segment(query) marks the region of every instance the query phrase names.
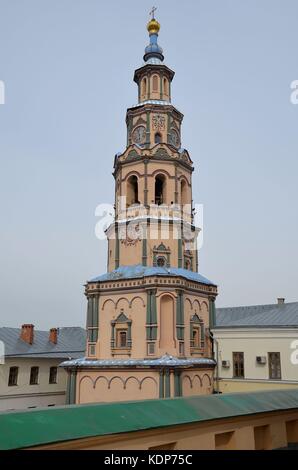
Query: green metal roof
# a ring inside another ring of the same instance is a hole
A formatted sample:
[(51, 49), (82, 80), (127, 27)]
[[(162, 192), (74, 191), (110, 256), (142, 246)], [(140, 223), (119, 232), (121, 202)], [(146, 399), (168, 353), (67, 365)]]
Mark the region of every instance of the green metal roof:
[(78, 405), (41, 409), (19, 412), (10, 412), (0, 413), (0, 449), (16, 449), (77, 439), (150, 429), (182, 424), (199, 422), (280, 410), (298, 409), (298, 389), (260, 392), (224, 394), (183, 398), (151, 400), (128, 402)]

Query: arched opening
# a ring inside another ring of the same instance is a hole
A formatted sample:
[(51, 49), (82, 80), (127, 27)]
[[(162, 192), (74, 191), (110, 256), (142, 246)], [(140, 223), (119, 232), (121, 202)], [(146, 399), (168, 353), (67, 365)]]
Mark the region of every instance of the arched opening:
[(160, 205), (166, 203), (166, 179), (164, 175), (160, 174), (156, 176), (155, 181), (155, 204)]
[(142, 96), (145, 97), (147, 92), (147, 78), (145, 78), (147, 77), (143, 78), (142, 82), (141, 91)]
[(158, 92), (158, 77), (157, 75), (153, 75), (152, 82), (152, 89), (154, 92)]
[(184, 264), (184, 268), (188, 270), (191, 270), (192, 268), (190, 259), (186, 259)]
[(163, 90), (165, 95), (168, 95), (168, 82), (166, 78), (164, 78), (163, 81)]
[(181, 204), (182, 206), (188, 203), (189, 202), (187, 196), (187, 182), (183, 179), (182, 179), (180, 184), (181, 192)]
[(166, 266), (166, 260), (164, 256), (159, 256), (157, 259), (156, 263), (158, 267), (162, 267)]
[(175, 336), (174, 331), (174, 302), (173, 298), (169, 295), (162, 295), (160, 302), (160, 348), (162, 349), (162, 353), (166, 353), (170, 354), (174, 352), (175, 348), (175, 344), (174, 340)]
[(138, 197), (138, 180), (137, 176), (133, 175), (129, 177), (127, 181), (127, 191), (126, 195), (127, 199), (127, 206), (129, 206), (133, 204), (139, 204)]
[(162, 141), (162, 137), (160, 133), (156, 133), (155, 136), (155, 144), (161, 143)]

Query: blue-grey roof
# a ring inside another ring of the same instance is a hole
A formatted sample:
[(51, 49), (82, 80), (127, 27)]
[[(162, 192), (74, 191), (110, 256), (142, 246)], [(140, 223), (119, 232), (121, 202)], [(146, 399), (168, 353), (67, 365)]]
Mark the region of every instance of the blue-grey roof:
[(220, 308), (216, 309), (216, 327), (287, 327), (291, 326), (298, 327), (298, 302), (291, 303), (285, 303), (280, 305), (276, 304), (224, 308)]
[(47, 331), (34, 330), (34, 337), (33, 344), (31, 345), (21, 339), (20, 334), (21, 330), (18, 328), (0, 327), (0, 341), (3, 341), (5, 346), (5, 357), (34, 357), (57, 358), (63, 359), (68, 358), (76, 358), (80, 357), (85, 353), (86, 343), (86, 331), (80, 327), (59, 327), (57, 345), (49, 341), (49, 332)]
[(167, 276), (182, 277), (191, 281), (197, 282), (208, 285), (215, 285), (215, 284), (200, 274), (192, 271), (181, 268), (169, 267), (148, 267), (141, 265), (132, 265), (128, 266), (122, 266), (108, 273), (106, 273), (90, 280), (92, 282), (113, 281), (117, 280), (130, 279), (140, 278), (152, 276)]
[(84, 358), (66, 361), (59, 365), (62, 367), (79, 367), (86, 368), (115, 367), (128, 367), (141, 366), (146, 367), (163, 366), (178, 367), (205, 366), (214, 367), (216, 363), (213, 359), (209, 358), (199, 358), (183, 359), (179, 358), (166, 354), (160, 358), (144, 359), (113, 359), (91, 360), (84, 357)]
[(137, 104), (131, 106), (131, 108), (134, 108), (142, 106), (146, 104), (151, 104), (167, 106), (171, 105), (171, 102), (166, 100), (156, 100), (148, 99), (150, 100), (145, 100), (140, 102)]

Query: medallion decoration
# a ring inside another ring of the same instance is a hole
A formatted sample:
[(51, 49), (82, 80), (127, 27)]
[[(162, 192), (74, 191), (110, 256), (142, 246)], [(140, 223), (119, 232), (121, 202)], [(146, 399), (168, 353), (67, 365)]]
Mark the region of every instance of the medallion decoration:
[(164, 131), (165, 129), (166, 123), (165, 116), (161, 114), (154, 114), (152, 118), (152, 126), (153, 130), (160, 131)]

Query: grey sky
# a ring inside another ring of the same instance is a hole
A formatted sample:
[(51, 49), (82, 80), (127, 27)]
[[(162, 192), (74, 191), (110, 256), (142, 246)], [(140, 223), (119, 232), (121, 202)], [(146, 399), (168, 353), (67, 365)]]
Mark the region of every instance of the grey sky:
[[(115, 153), (124, 149), (126, 137), (125, 110), (137, 101), (137, 89), (132, 80), (134, 69), (142, 64), (143, 51), (148, 42), (146, 24), (152, 1), (94, 0), (0, 0), (0, 78), (6, 85), (6, 104), (0, 106), (0, 156), (1, 262), (0, 307), (1, 325), (17, 326), (24, 322), (32, 322), (39, 328), (67, 325), (85, 325), (84, 281), (106, 271), (106, 243), (95, 239), (95, 207), (102, 202), (113, 202), (114, 185), (111, 173)], [(157, 3), (157, 17), (161, 24), (160, 43), (164, 50), (166, 64), (176, 71), (172, 91), (173, 103), (185, 114), (182, 145), (188, 149), (195, 164), (193, 200), (205, 204), (204, 245), (200, 255), (200, 272), (219, 284), (218, 306), (228, 306), (274, 302), (277, 296), (285, 296), (288, 302), (297, 300), (298, 266), (297, 232), (298, 164), (298, 106), (290, 103), (290, 83), (298, 78), (297, 41), (298, 0), (252, 0), (248, 1), (230, 0), (162, 0)]]

